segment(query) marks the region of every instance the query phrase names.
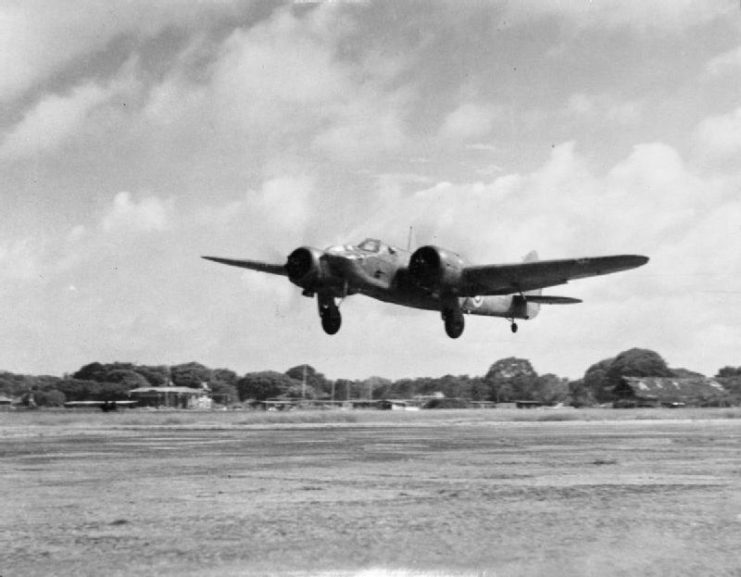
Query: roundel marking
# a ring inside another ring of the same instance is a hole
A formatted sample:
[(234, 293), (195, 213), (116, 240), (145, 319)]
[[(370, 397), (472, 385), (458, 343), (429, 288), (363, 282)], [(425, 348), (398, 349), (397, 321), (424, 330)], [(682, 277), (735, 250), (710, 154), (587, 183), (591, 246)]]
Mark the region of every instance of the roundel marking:
[(484, 300), (482, 296), (475, 296), (472, 298), (472, 302), (474, 306), (474, 307), (478, 308), (482, 305)]

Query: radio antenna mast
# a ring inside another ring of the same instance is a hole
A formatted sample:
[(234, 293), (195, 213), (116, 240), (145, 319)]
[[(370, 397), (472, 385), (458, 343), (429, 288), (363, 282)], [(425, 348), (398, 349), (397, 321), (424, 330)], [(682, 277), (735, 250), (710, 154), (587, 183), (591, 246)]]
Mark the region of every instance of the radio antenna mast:
[(409, 229), (407, 247), (407, 251), (411, 251), (412, 238), (413, 234), (413, 227), (411, 226), (410, 225)]

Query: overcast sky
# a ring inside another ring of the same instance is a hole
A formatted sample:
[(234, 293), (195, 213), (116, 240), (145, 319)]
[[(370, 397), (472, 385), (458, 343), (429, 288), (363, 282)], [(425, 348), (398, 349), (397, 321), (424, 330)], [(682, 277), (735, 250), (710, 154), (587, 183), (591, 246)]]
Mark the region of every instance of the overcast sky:
[[(590, 364), (636, 346), (657, 350), (671, 365), (713, 374), (724, 365), (741, 366), (741, 15), (738, 1), (644, 0), (476, 2), (314, 2), (3, 0), (0, 13), (0, 370), (61, 375), (92, 361), (170, 364), (193, 361), (243, 372), (310, 364), (331, 378), (480, 375), (497, 359), (513, 356), (529, 358), (538, 372), (579, 378)], [(412, 225), (415, 245), (435, 243), (483, 264), (518, 261), (532, 248), (544, 259), (626, 253), (650, 255), (651, 263), (641, 269), (548, 289), (547, 293), (584, 299), (584, 305), (546, 307), (514, 336), (503, 319), (467, 317), (466, 333), (456, 341), (447, 338), (437, 313), (406, 309), (355, 296), (342, 303), (343, 327), (336, 337), (323, 334), (314, 303), (285, 279), (201, 261), (204, 254), (282, 262), (293, 248), (305, 244), (321, 247), (373, 237), (404, 247)]]

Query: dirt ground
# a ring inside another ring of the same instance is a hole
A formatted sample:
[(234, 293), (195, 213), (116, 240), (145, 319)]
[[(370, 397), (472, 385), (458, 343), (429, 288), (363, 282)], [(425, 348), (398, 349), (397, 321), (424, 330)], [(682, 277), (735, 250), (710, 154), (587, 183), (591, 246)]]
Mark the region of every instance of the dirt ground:
[(201, 425), (186, 417), (149, 419), (143, 424), (118, 414), (80, 426), (86, 415), (35, 424), (31, 418), (0, 414), (0, 576), (148, 576), (318, 575), (323, 577), (500, 576), (655, 576), (741, 575), (741, 419), (495, 422), (471, 419), (463, 412), (443, 416), (407, 417), (369, 422), (243, 424), (213, 420)]

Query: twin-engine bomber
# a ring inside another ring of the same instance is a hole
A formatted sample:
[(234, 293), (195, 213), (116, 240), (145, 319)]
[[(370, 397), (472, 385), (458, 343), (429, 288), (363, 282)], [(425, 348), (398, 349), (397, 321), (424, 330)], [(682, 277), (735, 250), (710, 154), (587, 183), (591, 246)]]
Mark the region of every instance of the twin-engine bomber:
[(619, 272), (645, 265), (649, 258), (637, 255), (624, 255), (539, 261), (535, 252), (529, 253), (521, 264), (473, 265), (452, 251), (431, 245), (423, 246), (412, 253), (370, 238), (357, 245), (333, 246), (323, 250), (305, 246), (292, 251), (283, 265), (250, 260), (242, 260), (205, 256), (209, 260), (224, 264), (288, 277), (308, 297), (317, 297), (318, 311), (324, 331), (331, 336), (339, 331), (341, 324), (340, 304), (348, 295), (361, 294), (386, 302), (404, 306), (441, 312), (447, 336), (456, 339), (462, 334), (465, 326), (464, 314), (500, 317), (510, 320), (512, 333), (517, 331), (516, 319), (531, 319), (537, 315), (541, 304), (572, 304), (583, 302), (576, 298), (542, 295), (543, 288), (564, 284), (571, 280)]

